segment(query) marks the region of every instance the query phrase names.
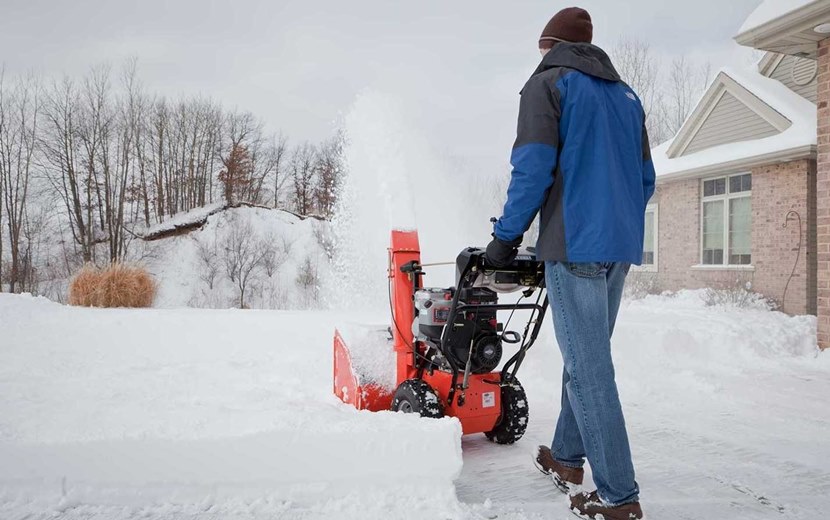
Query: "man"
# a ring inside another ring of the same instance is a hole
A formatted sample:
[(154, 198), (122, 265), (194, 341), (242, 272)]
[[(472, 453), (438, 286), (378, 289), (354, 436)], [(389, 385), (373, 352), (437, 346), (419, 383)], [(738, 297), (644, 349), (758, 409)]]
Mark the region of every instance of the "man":
[[(582, 518), (613, 520), (642, 518), (628, 438), (615, 380), (610, 344), (628, 267), (642, 262), (645, 207), (654, 190), (655, 178), (644, 121), (644, 112), (638, 97), (620, 78), (605, 52), (591, 44), (593, 27), (590, 16), (584, 9), (570, 8), (558, 12), (546, 26), (539, 41), (542, 62), (522, 90), (517, 135), (511, 158), (513, 170), (502, 217), (494, 225), (493, 241), (487, 247), (487, 261), (496, 266), (511, 263), (526, 231), (541, 208), (536, 254), (545, 263), (546, 284), (552, 307), (556, 337), (564, 360), (561, 409), (551, 447), (539, 446), (535, 463), (543, 472), (550, 474), (561, 491), (570, 493), (570, 509)], [(597, 490), (589, 493), (580, 492), (585, 457), (591, 466)]]

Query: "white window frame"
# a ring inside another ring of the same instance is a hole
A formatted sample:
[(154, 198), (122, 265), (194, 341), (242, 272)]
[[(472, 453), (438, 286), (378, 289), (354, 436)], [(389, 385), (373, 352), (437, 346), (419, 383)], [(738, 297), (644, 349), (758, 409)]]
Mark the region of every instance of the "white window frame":
[[(730, 200), (752, 197), (752, 190), (735, 193), (730, 193), (729, 189), (731, 178), (746, 175), (751, 175), (751, 172), (740, 172), (732, 174), (707, 177), (700, 180), (700, 206), (699, 233), (700, 237), (698, 263), (694, 268), (701, 269), (720, 269), (753, 270), (755, 266), (751, 264), (729, 264), (730, 252), (729, 230), (730, 226), (729, 218)], [(705, 202), (724, 201), (724, 227), (723, 231), (724, 257), (724, 264), (705, 264), (703, 259), (704, 245), (704, 208)], [(707, 181), (711, 181), (724, 178), (726, 186), (724, 194), (707, 196), (704, 195), (704, 186)], [(750, 252), (752, 256), (752, 247)]]
[(659, 263), (659, 205), (656, 203), (652, 203), (647, 205), (645, 213), (653, 212), (654, 216), (653, 242), (654, 252), (654, 259), (653, 264), (643, 264), (637, 267), (637, 271), (652, 272), (657, 272)]

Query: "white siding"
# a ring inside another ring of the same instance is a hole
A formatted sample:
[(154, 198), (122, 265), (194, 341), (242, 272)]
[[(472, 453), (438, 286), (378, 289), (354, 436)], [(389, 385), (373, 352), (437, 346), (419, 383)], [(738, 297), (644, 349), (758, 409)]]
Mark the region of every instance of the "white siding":
[(779, 133), (776, 128), (728, 92), (726, 92), (697, 133), (682, 155), (685, 155), (718, 145), (742, 141), (753, 140), (771, 136)]
[(789, 55), (784, 57), (782, 61), (771, 74), (770, 77), (783, 83), (789, 88), (803, 97), (815, 103), (817, 102), (817, 61), (805, 58), (797, 58)]

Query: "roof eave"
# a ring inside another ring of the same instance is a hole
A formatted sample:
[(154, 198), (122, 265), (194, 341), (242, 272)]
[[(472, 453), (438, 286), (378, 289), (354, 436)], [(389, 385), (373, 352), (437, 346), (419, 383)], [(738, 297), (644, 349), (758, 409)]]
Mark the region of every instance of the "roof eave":
[(797, 54), (794, 52), (787, 52), (775, 43), (807, 26), (814, 26), (819, 24), (823, 18), (830, 16), (830, 3), (822, 2), (816, 2), (805, 6), (753, 28), (736, 35), (734, 39), (738, 44), (758, 49), (776, 52), (783, 52), (789, 54)]
[(712, 175), (751, 169), (755, 167), (792, 161), (802, 159), (815, 159), (817, 148), (815, 144), (808, 144), (765, 154), (707, 165), (657, 176), (657, 184), (678, 180), (689, 180)]

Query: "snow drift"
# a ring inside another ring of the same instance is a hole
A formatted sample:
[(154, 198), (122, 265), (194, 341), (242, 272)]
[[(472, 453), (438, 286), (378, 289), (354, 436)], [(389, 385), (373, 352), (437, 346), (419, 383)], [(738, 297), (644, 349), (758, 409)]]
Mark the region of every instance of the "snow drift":
[[(138, 502), (181, 503), (225, 493), (255, 496), (258, 492), (291, 504), (294, 512), (312, 506), (337, 515), (346, 496), (363, 507), (374, 502), (404, 516), (407, 508), (421, 501), (437, 516), (453, 516), (456, 504), (453, 482), (461, 470), (460, 425), (453, 419), (423, 421), (413, 416), (390, 413), (359, 413), (337, 401), (331, 393), (330, 356), (333, 321), (350, 316), (315, 313), (248, 311), (134, 310), (102, 310), (66, 307), (31, 297), (0, 295), (0, 326), (3, 330), (0, 369), (0, 491), (17, 497), (34, 510), (58, 506), (60, 501), (79, 505), (129, 506)], [(407, 486), (406, 500), (392, 504), (377, 498)], [(342, 518), (358, 517), (358, 511), (345, 510)]]

